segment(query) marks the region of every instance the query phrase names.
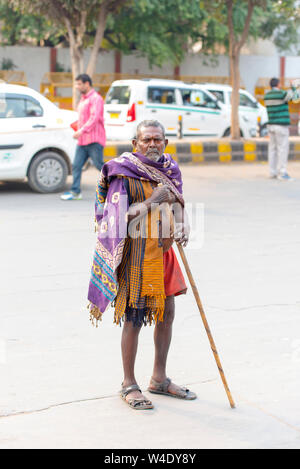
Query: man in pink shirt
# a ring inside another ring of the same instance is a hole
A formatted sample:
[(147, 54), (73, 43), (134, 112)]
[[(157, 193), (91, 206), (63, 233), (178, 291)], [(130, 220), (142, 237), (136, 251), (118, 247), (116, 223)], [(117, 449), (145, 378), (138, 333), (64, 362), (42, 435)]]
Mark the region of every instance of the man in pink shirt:
[(78, 120), (78, 129), (74, 134), (74, 138), (78, 140), (77, 148), (73, 165), (73, 183), (70, 191), (65, 193), (61, 197), (62, 200), (81, 200), (82, 198), (80, 186), (82, 169), (88, 158), (91, 158), (97, 169), (101, 171), (103, 164), (103, 149), (106, 142), (106, 138), (104, 126), (104, 103), (102, 97), (93, 89), (91, 78), (86, 74), (81, 74), (76, 79), (76, 87), (81, 94), (81, 99), (79, 103), (78, 110), (79, 117)]

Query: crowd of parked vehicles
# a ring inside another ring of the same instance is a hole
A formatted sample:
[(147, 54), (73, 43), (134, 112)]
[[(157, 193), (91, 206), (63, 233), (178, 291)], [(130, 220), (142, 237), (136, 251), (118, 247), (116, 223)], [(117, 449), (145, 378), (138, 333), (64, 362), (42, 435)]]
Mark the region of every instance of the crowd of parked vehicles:
[[(60, 109), (39, 93), (27, 87), (0, 83), (0, 180), (26, 179), (33, 190), (44, 193), (62, 190), (71, 171), (76, 146), (71, 125), (77, 118), (77, 112)], [(183, 137), (213, 137), (220, 138), (230, 135), (231, 98), (231, 87), (227, 85), (211, 84), (188, 84), (181, 81), (157, 79), (144, 79), (140, 80), (121, 80), (113, 82), (106, 96), (104, 110), (106, 135), (108, 140), (130, 140), (134, 137), (137, 124), (144, 119), (157, 119), (165, 126), (167, 136), (176, 136), (178, 132), (178, 123), (181, 122), (181, 130)], [(240, 129), (242, 137), (249, 138), (257, 136), (258, 130), (263, 136), (266, 130), (267, 116), (266, 110), (251, 94), (244, 90), (240, 90)]]

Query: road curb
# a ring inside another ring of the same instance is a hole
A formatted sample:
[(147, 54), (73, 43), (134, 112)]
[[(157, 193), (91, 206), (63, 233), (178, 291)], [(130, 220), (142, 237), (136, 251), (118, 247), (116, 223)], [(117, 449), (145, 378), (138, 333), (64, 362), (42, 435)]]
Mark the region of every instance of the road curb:
[[(170, 143), (166, 149), (166, 153), (170, 153), (176, 161), (182, 164), (187, 163), (191, 164), (212, 163), (217, 163), (246, 162), (248, 163), (268, 160), (268, 140), (258, 141), (251, 140), (247, 141), (231, 141), (217, 140), (215, 141), (190, 141)], [(132, 151), (132, 146), (129, 142), (115, 145), (109, 144), (104, 148), (104, 160), (107, 161), (120, 155), (124, 152)], [(290, 141), (289, 160), (300, 160), (300, 140), (298, 141)]]

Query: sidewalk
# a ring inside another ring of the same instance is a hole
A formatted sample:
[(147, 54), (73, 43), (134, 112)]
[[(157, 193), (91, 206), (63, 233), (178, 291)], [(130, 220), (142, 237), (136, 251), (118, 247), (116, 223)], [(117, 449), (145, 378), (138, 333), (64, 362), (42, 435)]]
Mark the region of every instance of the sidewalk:
[[(83, 200), (64, 204), (57, 194), (37, 195), (21, 182), (0, 184), (0, 207), (4, 222), (1, 227), (0, 318), (0, 448), (105, 448), (153, 448), (158, 449), (249, 448), (300, 449), (300, 333), (299, 329), (300, 285), (299, 265), (300, 213), (299, 194), (300, 164), (291, 161), (289, 169), (294, 181), (289, 183), (269, 179), (266, 164), (182, 165), (186, 203), (204, 204), (204, 243), (200, 249), (187, 248), (186, 253), (236, 406), (234, 410), (230, 408), (196, 304), (190, 288), (186, 296), (176, 297), (176, 316), (167, 373), (176, 383), (185, 385), (198, 394), (198, 400), (188, 402), (147, 393), (155, 405), (154, 411), (133, 411), (118, 397), (122, 376), (120, 341), (122, 329), (113, 325), (112, 310), (106, 311), (98, 330), (89, 323), (86, 297), (95, 242), (94, 223), (94, 199), (98, 173), (93, 167), (83, 174)], [(153, 328), (144, 328), (141, 332), (136, 371), (136, 376), (142, 389), (147, 389), (153, 366)]]
[[(216, 162), (224, 163), (237, 162), (246, 162), (267, 161), (268, 145), (268, 139), (264, 138), (235, 141), (225, 138), (221, 139), (193, 138), (185, 138), (181, 140), (171, 137), (166, 152), (174, 155), (179, 163), (189, 163), (196, 164)], [(130, 142), (122, 141), (108, 141), (104, 151), (105, 161), (118, 156), (127, 151), (132, 151), (132, 146)], [(300, 160), (300, 137), (290, 137), (290, 151), (289, 160)]]

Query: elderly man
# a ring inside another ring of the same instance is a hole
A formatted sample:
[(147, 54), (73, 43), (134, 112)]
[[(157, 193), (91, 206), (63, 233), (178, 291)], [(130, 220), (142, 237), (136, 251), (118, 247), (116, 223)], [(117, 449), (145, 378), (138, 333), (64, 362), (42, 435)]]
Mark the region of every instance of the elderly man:
[(172, 335), (172, 326), (175, 312), (174, 297), (186, 293), (187, 288), (172, 246), (173, 239), (184, 246), (188, 243), (189, 229), (185, 221), (181, 174), (176, 162), (164, 152), (168, 143), (163, 126), (157, 121), (144, 121), (138, 126), (136, 139), (132, 141), (135, 153), (126, 153), (104, 165), (97, 188), (96, 207), (96, 217), (99, 228), (98, 240), (93, 263), (89, 294), (91, 320), (98, 322), (109, 303), (113, 302), (115, 308), (114, 321), (117, 325), (123, 323), (122, 344), (121, 343), (124, 374), (121, 396), (130, 407), (137, 410), (154, 408), (152, 404), (142, 393), (135, 378), (135, 362), (138, 346), (138, 338), (142, 325), (155, 323), (154, 339), (155, 355), (153, 372), (148, 391), (188, 400), (195, 399), (196, 395), (187, 389), (173, 384), (167, 376), (166, 370), (167, 358)]

